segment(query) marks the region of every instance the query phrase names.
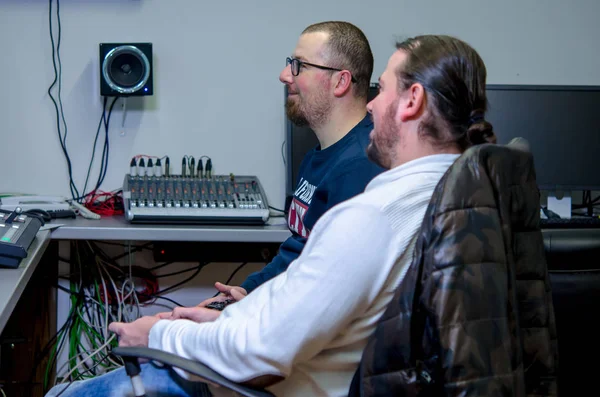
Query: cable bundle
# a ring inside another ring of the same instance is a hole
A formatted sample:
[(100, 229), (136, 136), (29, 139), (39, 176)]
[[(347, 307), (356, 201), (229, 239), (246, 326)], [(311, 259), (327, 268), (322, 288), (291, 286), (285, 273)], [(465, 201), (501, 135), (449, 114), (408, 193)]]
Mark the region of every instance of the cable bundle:
[(69, 288), (60, 288), (71, 295), (71, 309), (66, 323), (58, 332), (45, 375), (45, 385), (47, 385), (50, 369), (56, 359), (56, 355), (65, 345), (68, 336), (68, 361), (57, 372), (63, 383), (72, 380), (86, 379), (112, 370), (122, 366), (122, 361), (117, 357), (111, 355), (111, 348), (117, 345), (117, 339), (108, 332), (108, 325), (112, 322), (130, 322), (140, 317), (140, 303), (150, 299), (158, 290), (158, 283), (149, 270), (135, 267), (137, 274), (144, 274), (135, 278), (132, 266), (124, 267), (118, 265), (114, 258), (110, 258), (92, 242), (73, 242), (71, 247), (75, 257), (70, 261), (72, 268)]
[(104, 216), (122, 215), (124, 212), (122, 190), (114, 192), (93, 191), (85, 199), (83, 205), (94, 213)]

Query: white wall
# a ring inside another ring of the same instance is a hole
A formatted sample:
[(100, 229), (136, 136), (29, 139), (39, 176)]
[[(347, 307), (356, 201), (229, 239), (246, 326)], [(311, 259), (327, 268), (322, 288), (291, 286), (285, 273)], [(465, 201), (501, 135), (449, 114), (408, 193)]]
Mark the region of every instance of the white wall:
[[(392, 50), (394, 38), (426, 33), (447, 33), (463, 38), (479, 50), (488, 66), (489, 83), (600, 85), (600, 54), (598, 50), (600, 2), (596, 0), (431, 0), (427, 1), (357, 0), (334, 1), (316, 0), (201, 1), (195, 0), (62, 0), (61, 4), (62, 22), (63, 99), (69, 131), (67, 143), (75, 169), (75, 178), (81, 190), (101, 109), (98, 84), (98, 46), (99, 42), (149, 41), (154, 44), (155, 96), (136, 101), (131, 100), (124, 130), (120, 129), (121, 115), (118, 111), (112, 117), (110, 165), (103, 189), (110, 190), (120, 187), (131, 157), (136, 154), (170, 155), (178, 168), (183, 154), (212, 156), (216, 172), (258, 174), (273, 206), (282, 206), (284, 196), (284, 168), (280, 150), (284, 137), (283, 89), (278, 76), (302, 29), (310, 23), (332, 19), (349, 20), (362, 28), (370, 39), (376, 59), (374, 81), (382, 71)], [(53, 107), (46, 92), (53, 78), (48, 31), (48, 0), (0, 0), (0, 168), (2, 172), (1, 192), (12, 191), (69, 195), (66, 167), (57, 139)]]

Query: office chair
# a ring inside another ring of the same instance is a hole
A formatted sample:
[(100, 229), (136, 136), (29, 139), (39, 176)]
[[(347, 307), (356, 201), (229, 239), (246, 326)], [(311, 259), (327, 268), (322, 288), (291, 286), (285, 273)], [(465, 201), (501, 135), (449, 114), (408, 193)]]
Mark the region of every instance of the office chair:
[[(263, 390), (258, 390), (246, 387), (229, 380), (199, 362), (187, 360), (172, 354), (153, 349), (139, 348), (117, 348), (113, 349), (114, 353), (123, 357), (128, 363), (127, 371), (132, 378), (133, 384), (140, 383), (136, 379), (139, 369), (137, 362), (137, 357), (158, 361), (173, 367), (179, 368), (196, 375), (210, 382), (234, 391), (244, 396), (253, 397), (271, 396), (271, 394)], [(528, 145), (523, 140), (519, 140), (512, 143), (518, 150), (528, 151)], [(436, 191), (444, 189), (444, 186), (437, 185)], [(142, 389), (135, 395), (142, 395)], [(465, 172), (472, 172), (472, 171), (465, 168)]]
[[(559, 395), (568, 396), (583, 396), (593, 394), (592, 390), (597, 389), (598, 366), (594, 360), (600, 356), (600, 337), (595, 323), (599, 312), (600, 298), (600, 266), (597, 261), (600, 256), (600, 229), (568, 229), (552, 230), (544, 232), (544, 241), (552, 289), (558, 336), (559, 334), (558, 348), (561, 368), (558, 379)], [(585, 364), (591, 357), (593, 365)]]
[[(586, 395), (597, 386), (597, 371), (595, 367), (582, 365), (589, 357), (600, 357), (600, 340), (595, 323), (600, 300), (600, 266), (597, 261), (600, 256), (600, 229), (563, 229), (561, 230), (545, 230), (544, 235), (544, 247), (552, 291), (554, 309), (558, 336), (558, 354), (560, 358), (560, 369), (558, 377), (559, 395), (570, 396)], [(511, 142), (529, 152), (529, 143), (516, 138)]]
[(171, 367), (179, 368), (185, 371), (198, 376), (209, 382), (236, 392), (241, 395), (247, 397), (271, 397), (274, 395), (267, 391), (254, 389), (229, 380), (211, 369), (207, 366), (199, 362), (183, 358), (177, 355), (154, 349), (142, 347), (117, 347), (111, 351), (124, 359), (126, 372), (131, 378), (135, 396), (144, 396), (144, 390), (139, 377), (140, 369), (138, 358), (143, 358), (163, 363)]

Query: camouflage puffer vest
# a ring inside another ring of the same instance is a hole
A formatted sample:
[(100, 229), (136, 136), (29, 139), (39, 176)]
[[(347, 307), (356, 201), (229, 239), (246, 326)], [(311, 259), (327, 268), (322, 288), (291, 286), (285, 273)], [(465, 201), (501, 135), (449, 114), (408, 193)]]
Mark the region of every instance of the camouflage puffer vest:
[(557, 396), (558, 349), (552, 298), (539, 222), (539, 197), (532, 157), (529, 153), (504, 146), (487, 144), (469, 148), (450, 168), (436, 188), (427, 210), (419, 235), (413, 261), (368, 343), (350, 389), (350, 396)]

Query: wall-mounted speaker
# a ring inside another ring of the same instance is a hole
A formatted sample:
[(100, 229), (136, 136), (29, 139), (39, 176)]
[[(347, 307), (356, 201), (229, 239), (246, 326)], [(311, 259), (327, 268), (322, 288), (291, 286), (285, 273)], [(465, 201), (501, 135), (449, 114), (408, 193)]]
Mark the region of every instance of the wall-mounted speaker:
[(102, 96), (142, 96), (153, 95), (153, 78), (152, 43), (100, 43), (100, 92)]

